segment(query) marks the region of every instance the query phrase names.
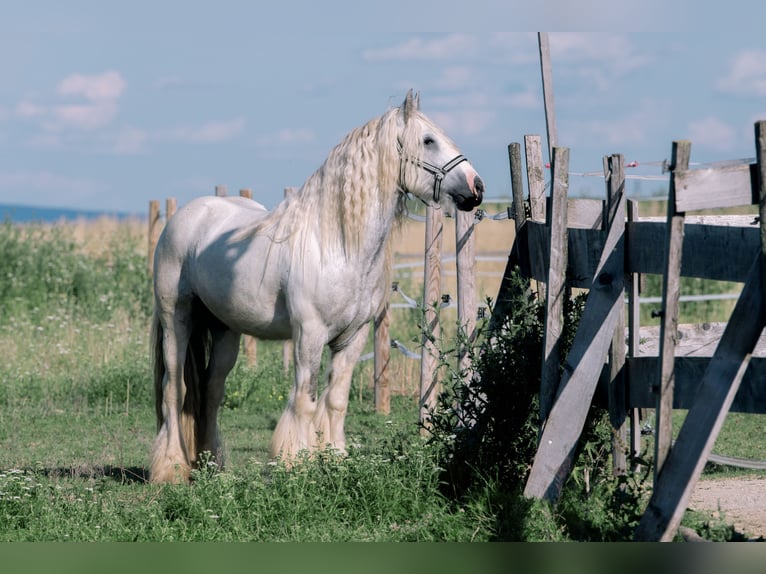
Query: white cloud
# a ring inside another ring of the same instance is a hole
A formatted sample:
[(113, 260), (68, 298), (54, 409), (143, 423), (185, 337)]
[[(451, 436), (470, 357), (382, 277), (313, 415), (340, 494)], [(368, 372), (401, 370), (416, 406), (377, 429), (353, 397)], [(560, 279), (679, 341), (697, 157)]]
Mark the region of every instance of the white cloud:
[[(119, 100), (127, 85), (123, 77), (117, 71), (108, 71), (101, 74), (91, 75), (73, 74), (63, 79), (57, 86), (56, 96), (63, 100), (46, 106), (27, 100), (23, 100), (17, 104), (15, 112), (17, 117), (37, 122), (45, 132), (56, 132), (72, 129), (89, 131), (104, 127), (112, 123), (119, 111)], [(81, 101), (70, 102), (72, 99)]]
[(643, 66), (648, 63), (648, 58), (636, 52), (629, 38), (625, 35), (601, 33), (568, 33), (550, 33), (549, 38), (552, 60), (571, 62), (598, 62), (613, 69), (620, 69), (626, 72)]
[(315, 141), (316, 137), (314, 131), (308, 128), (285, 128), (273, 134), (267, 134), (256, 137), (256, 144), (260, 147), (285, 146), (309, 144)]
[(199, 126), (186, 126), (173, 129), (160, 134), (157, 139), (174, 142), (201, 144), (218, 143), (232, 139), (241, 133), (244, 129), (246, 123), (244, 118), (236, 118), (231, 120), (217, 121), (212, 121)]
[(748, 50), (740, 52), (736, 55), (727, 74), (718, 79), (716, 85), (720, 91), (743, 95), (766, 96), (766, 51)]
[(446, 36), (433, 39), (425, 39), (421, 37), (413, 37), (397, 45), (387, 48), (365, 50), (362, 55), (365, 61), (392, 61), (449, 60), (464, 59), (475, 55), (478, 47), (478, 41), (474, 36), (463, 34), (451, 34)]
[(93, 75), (73, 74), (63, 79), (59, 84), (57, 88), (57, 93), (62, 96), (80, 96), (92, 101), (112, 101), (118, 99), (122, 94), (126, 87), (126, 82), (119, 72), (113, 70), (109, 70), (100, 74)]
[(736, 130), (719, 118), (713, 116), (709, 116), (700, 120), (688, 123), (688, 136), (694, 145), (704, 146), (717, 151), (727, 151), (733, 148), (737, 141)]
[(82, 104), (62, 105), (53, 107), (51, 111), (53, 121), (45, 124), (50, 130), (64, 129), (68, 127), (85, 130), (91, 130), (103, 127), (111, 123), (116, 116), (118, 111), (117, 101), (105, 100), (99, 100)]
[(17, 104), (15, 112), (17, 116), (24, 118), (32, 118), (39, 117), (45, 114), (45, 108), (37, 105), (31, 102), (26, 101), (22, 101)]

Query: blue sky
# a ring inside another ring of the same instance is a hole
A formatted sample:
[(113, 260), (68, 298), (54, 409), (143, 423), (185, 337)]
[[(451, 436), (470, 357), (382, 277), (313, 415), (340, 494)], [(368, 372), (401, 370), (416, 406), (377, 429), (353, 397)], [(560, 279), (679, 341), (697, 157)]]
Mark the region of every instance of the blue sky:
[[(223, 184), (233, 193), (246, 186), (268, 208), (280, 201), (285, 186), (299, 186), (347, 131), (399, 104), (409, 87), (421, 91), (421, 108), (451, 135), (484, 178), (490, 198), (510, 195), (506, 145), (530, 133), (546, 135), (536, 32), (492, 32), (486, 24), (511, 23), (517, 28), (577, 29), (581, 31), (550, 34), (559, 145), (569, 147), (572, 172), (599, 172), (603, 155), (617, 152), (640, 165), (630, 173), (657, 176), (660, 168), (644, 164), (668, 158), (673, 139), (692, 140), (692, 163), (753, 157), (753, 122), (766, 118), (766, 37), (754, 31), (765, 9), (756, 7), (739, 25), (719, 27), (713, 35), (696, 24), (717, 25), (720, 11), (695, 11), (693, 26), (678, 8), (628, 6), (623, 10), (596, 18), (599, 1), (580, 13), (570, 3), (542, 2), (539, 14), (519, 13), (509, 4), (478, 1), (481, 12), (448, 2), (366, 4), (362, 2), (284, 2), (272, 7), (259, 2), (72, 2), (17, 2), (2, 9), (0, 40), (0, 203), (144, 213), (149, 200), (176, 197), (180, 205)], [(597, 178), (571, 177), (573, 194), (601, 195), (604, 186)], [(631, 179), (629, 193), (647, 194), (667, 188), (663, 182)]]

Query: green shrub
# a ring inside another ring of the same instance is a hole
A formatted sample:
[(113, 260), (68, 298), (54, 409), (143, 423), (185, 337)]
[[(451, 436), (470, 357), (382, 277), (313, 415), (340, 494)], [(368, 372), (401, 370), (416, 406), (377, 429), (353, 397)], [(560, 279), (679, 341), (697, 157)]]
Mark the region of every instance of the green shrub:
[[(541, 512), (547, 503), (525, 499), (522, 494), (537, 448), (539, 429), (539, 393), (544, 321), (544, 308), (519, 275), (514, 274), (508, 313), (499, 329), (491, 333), (484, 329), (482, 344), (472, 358), (474, 370), (468, 384), (464, 383), (466, 373), (453, 373), (431, 417), (433, 440), (441, 449), (445, 492), (459, 501), (486, 500), (495, 509), (496, 535), (502, 539), (525, 540), (531, 539), (554, 540), (569, 537), (580, 540), (629, 539), (640, 516), (641, 479), (614, 478), (611, 473), (611, 429), (604, 409), (592, 407), (578, 445), (573, 471), (566, 482), (558, 506)], [(561, 357), (566, 357), (585, 303), (585, 297), (565, 298), (565, 316)]]

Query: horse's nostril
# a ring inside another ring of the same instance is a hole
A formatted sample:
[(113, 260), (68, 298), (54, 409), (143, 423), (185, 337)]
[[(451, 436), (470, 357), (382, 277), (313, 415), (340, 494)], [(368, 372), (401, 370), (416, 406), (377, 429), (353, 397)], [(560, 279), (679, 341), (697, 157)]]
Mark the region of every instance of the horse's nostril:
[(478, 176), (476, 176), (474, 180), (474, 187), (479, 198), (483, 197), (484, 191), (484, 184), (482, 179)]

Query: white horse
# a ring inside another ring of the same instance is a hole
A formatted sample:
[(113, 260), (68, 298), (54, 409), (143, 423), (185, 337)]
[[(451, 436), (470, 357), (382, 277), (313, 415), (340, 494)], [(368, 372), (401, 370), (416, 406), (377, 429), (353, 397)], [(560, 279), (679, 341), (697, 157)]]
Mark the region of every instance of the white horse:
[[(484, 185), (476, 171), (442, 130), (419, 111), (419, 97), (409, 92), (402, 106), (391, 110), (349, 133), (305, 184), (271, 212), (250, 199), (206, 197), (195, 199), (171, 217), (157, 244), (154, 263), (155, 309), (153, 327), (156, 412), (158, 432), (152, 448), (150, 473), (152, 482), (185, 482), (200, 453), (210, 451), (223, 464), (217, 419), (226, 377), (236, 362), (242, 333), (265, 339), (293, 339), (295, 378), (287, 406), (274, 431), (271, 452), (290, 461), (300, 450), (327, 447), (345, 451), (344, 424), (352, 372), (368, 337), (369, 323), (384, 303), (390, 282), (390, 235), (405, 210), (405, 192), (448, 211), (472, 209), (482, 201)], [(320, 362), (324, 345), (332, 350), (327, 386), (317, 398)]]

